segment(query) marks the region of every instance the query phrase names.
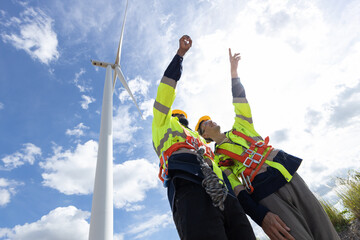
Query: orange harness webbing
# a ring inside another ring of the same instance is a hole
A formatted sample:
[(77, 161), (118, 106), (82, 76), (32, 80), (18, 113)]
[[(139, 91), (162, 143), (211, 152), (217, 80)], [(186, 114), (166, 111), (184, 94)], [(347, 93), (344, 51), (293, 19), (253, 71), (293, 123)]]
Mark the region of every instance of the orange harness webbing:
[(170, 178), (168, 176), (168, 160), (169, 158), (173, 153), (181, 148), (193, 149), (197, 151), (200, 148), (205, 148), (206, 151), (203, 155), (213, 160), (214, 156), (214, 155), (211, 149), (201, 141), (198, 139), (190, 135), (188, 131), (184, 128), (184, 131), (187, 136), (186, 137), (186, 141), (184, 142), (179, 142), (174, 144), (161, 154), (159, 168), (159, 172), (158, 176), (161, 181), (163, 182), (165, 188), (166, 186), (167, 188), (168, 181)]
[[(243, 155), (239, 155), (228, 150), (218, 148), (215, 152), (226, 155), (233, 159), (238, 161), (242, 163), (246, 168), (241, 174), (241, 176), (248, 192), (251, 193), (255, 190), (254, 189), (251, 183), (265, 161), (273, 149), (271, 145), (268, 145), (269, 141), (269, 137), (265, 137), (265, 141), (257, 141), (257, 142), (253, 139), (238, 131), (234, 130), (231, 132), (236, 135), (241, 137), (247, 141), (251, 143), (250, 148), (246, 149)], [(264, 151), (269, 148), (268, 152), (263, 156)], [(251, 176), (251, 174), (254, 170), (254, 172)], [(257, 149), (255, 152), (255, 147)], [(221, 162), (218, 164), (221, 165)]]

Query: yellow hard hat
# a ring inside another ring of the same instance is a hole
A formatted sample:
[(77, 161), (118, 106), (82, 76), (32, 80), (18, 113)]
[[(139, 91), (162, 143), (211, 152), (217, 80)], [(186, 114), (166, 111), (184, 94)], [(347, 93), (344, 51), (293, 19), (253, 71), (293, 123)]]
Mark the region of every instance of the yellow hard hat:
[(184, 118), (187, 118), (187, 114), (183, 111), (179, 109), (175, 109), (173, 110), (172, 111), (172, 115), (175, 114), (182, 114), (186, 117)]
[(205, 115), (206, 116), (202, 116), (198, 121), (195, 128), (195, 131), (198, 131), (199, 128), (201, 123), (204, 121), (211, 120), (211, 118), (209, 116)]

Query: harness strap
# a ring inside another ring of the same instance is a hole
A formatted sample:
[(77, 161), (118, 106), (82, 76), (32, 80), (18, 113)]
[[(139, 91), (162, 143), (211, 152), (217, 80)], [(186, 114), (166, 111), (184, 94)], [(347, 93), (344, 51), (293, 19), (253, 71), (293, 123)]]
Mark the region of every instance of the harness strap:
[[(239, 155), (228, 150), (219, 148), (216, 151), (216, 153), (218, 153), (226, 155), (233, 159), (238, 161), (242, 163), (245, 161), (244, 156)], [(245, 168), (247, 169), (243, 172), (248, 172), (251, 173), (252, 169), (250, 168)], [(245, 173), (245, 175), (249, 175), (251, 174), (247, 174)]]
[[(167, 175), (168, 177), (168, 159), (171, 154), (181, 148), (193, 149), (193, 147), (185, 142), (180, 142), (174, 144), (161, 154), (159, 166), (159, 172), (158, 176), (160, 180), (164, 183), (164, 185), (166, 184), (166, 180), (168, 180)], [(164, 169), (164, 173), (163, 171)]]
[(236, 135), (241, 137), (247, 141), (251, 143), (255, 142), (255, 140), (254, 140), (250, 137), (246, 135), (241, 132), (236, 130), (232, 130), (232, 133)]
[[(273, 149), (270, 144), (268, 146), (269, 141), (269, 137), (266, 137), (264, 141), (256, 141), (250, 137), (237, 130), (233, 130), (232, 133), (243, 138), (249, 142), (251, 143), (251, 147), (249, 148), (251, 151), (246, 150), (244, 156), (239, 156), (242, 158), (246, 158), (244, 162), (240, 161), (247, 167), (244, 173), (245, 175), (250, 176), (251, 173), (254, 169), (255, 171), (251, 177), (250, 181), (253, 181), (254, 178), (262, 166)], [(250, 159), (251, 159), (251, 163), (250, 166), (245, 162), (249, 159)], [(270, 148), (269, 149), (264, 157), (263, 155), (264, 151), (268, 148)], [(250, 158), (249, 157), (249, 155), (254, 155)], [(256, 147), (257, 147), (257, 151), (254, 151)]]
[[(266, 160), (269, 155), (273, 149), (270, 144), (268, 145), (269, 141), (269, 137), (265, 137), (265, 141), (256, 141), (250, 137), (238, 131), (234, 130), (233, 129), (232, 133), (248, 141), (252, 145), (247, 149), (246, 149), (242, 155), (237, 154), (225, 149), (217, 148), (216, 153), (223, 154), (229, 156), (229, 157), (242, 163), (246, 168), (241, 174), (241, 176), (245, 185), (246, 189), (251, 194), (254, 190), (251, 183), (261, 168), (265, 161), (267, 163), (271, 161)], [(218, 164), (224, 166), (231, 166), (229, 159), (227, 159)], [(264, 151), (269, 148), (269, 149), (263, 157)]]
[(267, 160), (267, 158), (272, 150), (274, 149), (271, 147), (264, 157), (263, 160), (264, 158), (264, 160), (260, 162), (258, 166), (255, 170), (253, 174), (252, 173), (250, 181), (252, 182), (255, 177), (260, 169), (261, 169), (262, 165), (266, 162), (266, 163), (271, 162)]
[[(258, 148), (258, 153), (264, 154), (263, 153), (267, 147), (270, 147), (269, 151), (267, 153), (265, 157), (264, 155), (265, 163), (274, 168), (279, 170), (287, 181), (288, 182), (290, 182), (293, 176), (289, 173), (287, 169), (281, 164), (273, 161), (270, 161), (266, 160), (269, 155), (273, 149), (271, 146), (272, 145), (268, 145), (269, 139), (269, 137), (266, 137), (264, 142), (261, 142), (259, 141), (254, 144), (260, 146), (259, 150)], [(239, 136), (252, 143), (253, 143), (256, 141), (251, 138), (240, 132), (238, 131), (234, 130), (232, 131), (235, 135)], [(251, 182), (257, 173), (257, 170), (253, 175)], [(264, 163), (259, 163), (261, 164), (259, 168), (261, 168), (261, 165)]]

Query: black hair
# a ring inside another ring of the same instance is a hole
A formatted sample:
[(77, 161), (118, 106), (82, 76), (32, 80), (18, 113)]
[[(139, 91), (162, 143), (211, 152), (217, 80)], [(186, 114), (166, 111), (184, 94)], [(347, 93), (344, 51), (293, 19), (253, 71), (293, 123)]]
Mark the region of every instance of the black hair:
[(185, 127), (191, 130), (188, 125), (189, 125), (189, 123), (187, 119), (184, 114), (179, 114), (175, 113), (177, 114), (172, 114), (172, 117), (174, 117), (178, 118), (179, 122)]
[(188, 128), (189, 123), (187, 119), (184, 117), (183, 118), (181, 117), (179, 118), (178, 118), (180, 123), (184, 126)]
[[(203, 133), (201, 129), (201, 124), (205, 121), (207, 120), (204, 120), (200, 122), (198, 129), (199, 134), (200, 134), (202, 137)], [(212, 139), (210, 138), (204, 138), (207, 142), (211, 142), (215, 140)]]

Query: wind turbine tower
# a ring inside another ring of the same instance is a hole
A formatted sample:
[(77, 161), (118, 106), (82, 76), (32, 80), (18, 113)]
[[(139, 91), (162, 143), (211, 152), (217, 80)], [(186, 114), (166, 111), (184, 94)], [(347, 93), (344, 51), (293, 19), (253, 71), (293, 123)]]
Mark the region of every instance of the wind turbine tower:
[[(134, 97), (129, 88), (120, 67), (120, 62), (122, 43), (126, 17), (128, 2), (127, 0), (125, 12), (120, 39), (116, 56), (115, 63), (113, 64), (105, 62), (95, 61), (91, 61), (94, 66), (98, 66), (106, 68), (106, 72), (103, 96), (101, 119), (99, 143), (95, 179), (92, 203), (89, 236), (89, 240), (113, 240), (113, 130), (112, 126), (113, 112), (113, 93), (115, 86), (116, 79), (118, 78), (133, 100), (142, 118), (142, 115)], [(112, 70), (114, 70), (114, 75), (112, 79)]]

